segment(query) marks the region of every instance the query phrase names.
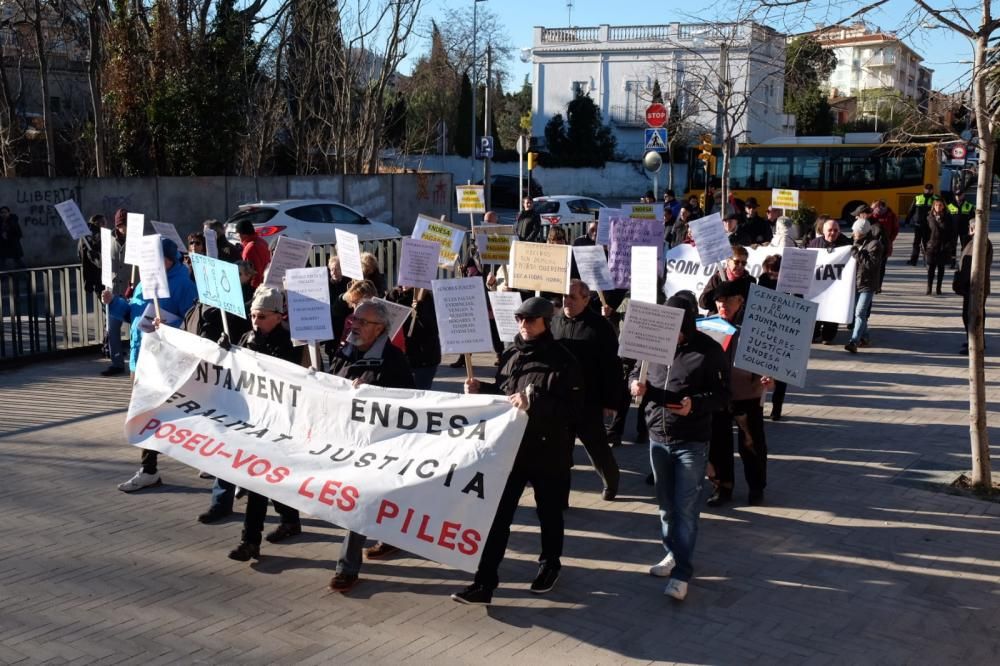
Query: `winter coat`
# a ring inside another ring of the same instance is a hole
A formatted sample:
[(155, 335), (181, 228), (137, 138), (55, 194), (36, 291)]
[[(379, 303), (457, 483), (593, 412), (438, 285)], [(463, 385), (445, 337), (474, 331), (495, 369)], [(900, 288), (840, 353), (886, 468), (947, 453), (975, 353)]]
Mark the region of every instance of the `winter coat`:
[(554, 338), (574, 355), (581, 367), (585, 388), (584, 397), (585, 409), (617, 408), (624, 390), (621, 364), (618, 354), (618, 341), (613, 326), (602, 315), (587, 307), (575, 318), (568, 317), (562, 312), (556, 314), (551, 321), (551, 331)]
[(78, 254), (80, 258), (84, 285), (84, 290), (97, 293), (103, 292), (101, 258), (101, 242), (100, 227), (96, 225), (91, 226), (91, 234), (80, 238), (78, 242)]
[(866, 292), (878, 292), (881, 287), (881, 268), (885, 250), (881, 240), (869, 233), (852, 246), (852, 255), (857, 262), (856, 279), (856, 289), (857, 293)]
[(955, 228), (949, 213), (945, 210), (938, 214), (932, 210), (926, 217), (926, 225), (927, 233), (925, 249), (925, 256), (928, 265), (942, 264), (951, 260), (954, 254), (955, 238)]
[(243, 243), (241, 255), (242, 260), (250, 262), (253, 266), (256, 272), (251, 281), (251, 286), (255, 289), (262, 284), (266, 270), (271, 260), (271, 253), (265, 241), (255, 235), (252, 240)]
[[(437, 367), (442, 359), (433, 295), (430, 290), (423, 290), (416, 308), (416, 323), (412, 322), (412, 317), (405, 322), (401, 331), (405, 338), (405, 351), (411, 368)], [(409, 288), (397, 287), (387, 295), (386, 300), (411, 307), (414, 301), (415, 289)]]
[(383, 332), (366, 352), (362, 352), (352, 345), (346, 344), (337, 351), (331, 362), (330, 374), (351, 380), (359, 380), (364, 383), (387, 388), (413, 389), (415, 385), (411, 368), (404, 352), (388, 342), (388, 337)]
[(19, 224), (17, 215), (11, 213), (6, 220), (0, 221), (0, 258), (19, 259), (23, 257), (23, 252), (21, 241), (23, 235)]
[[(706, 310), (711, 314), (717, 313), (713, 292), (725, 280), (720, 271), (716, 271), (708, 281), (705, 286), (698, 302), (701, 309)], [(750, 285), (756, 283), (756, 279), (746, 271), (742, 276), (734, 281), (742, 285), (742, 293), (745, 299), (749, 296)]]
[(543, 242), (542, 225), (540, 216), (533, 208), (530, 210), (524, 210), (518, 215), (516, 223), (516, 229), (519, 240), (530, 242)]
[(738, 232), (741, 232), (741, 237), (751, 245), (769, 243), (773, 236), (773, 232), (769, 223), (766, 219), (755, 214), (747, 219), (745, 223), (739, 225)]
[[(974, 235), (971, 235), (963, 250), (960, 259), (960, 267), (955, 276), (953, 286), (955, 292), (964, 296), (968, 294), (971, 281), (971, 269), (974, 240)], [(992, 242), (987, 238), (987, 258), (985, 268), (985, 295), (990, 295), (990, 269), (994, 258)]]

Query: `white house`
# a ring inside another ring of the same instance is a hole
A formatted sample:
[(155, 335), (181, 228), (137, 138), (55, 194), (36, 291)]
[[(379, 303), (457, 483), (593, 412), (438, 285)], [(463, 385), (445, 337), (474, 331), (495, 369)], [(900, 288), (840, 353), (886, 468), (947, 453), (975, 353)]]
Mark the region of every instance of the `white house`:
[[(545, 125), (555, 114), (563, 114), (577, 91), (590, 95), (615, 133), (620, 154), (635, 159), (644, 153), (645, 108), (650, 104), (654, 85), (658, 81), (665, 105), (676, 99), (688, 141), (698, 133), (711, 132), (718, 142), (722, 135), (722, 115), (728, 113), (736, 141), (757, 143), (774, 137), (794, 135), (794, 117), (783, 113), (785, 36), (759, 24), (747, 22), (738, 24), (683, 24), (554, 28), (535, 27), (532, 51), (533, 72), (532, 135), (543, 141)], [(729, 105), (720, 104), (720, 91), (727, 66), (733, 93)]]

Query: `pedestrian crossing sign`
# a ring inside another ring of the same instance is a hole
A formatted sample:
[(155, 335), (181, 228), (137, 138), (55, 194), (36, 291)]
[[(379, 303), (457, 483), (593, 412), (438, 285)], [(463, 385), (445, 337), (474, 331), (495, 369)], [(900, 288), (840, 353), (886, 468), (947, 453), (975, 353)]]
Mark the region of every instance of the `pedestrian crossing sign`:
[(666, 128), (645, 128), (645, 151), (667, 152), (667, 146), (668, 134)]

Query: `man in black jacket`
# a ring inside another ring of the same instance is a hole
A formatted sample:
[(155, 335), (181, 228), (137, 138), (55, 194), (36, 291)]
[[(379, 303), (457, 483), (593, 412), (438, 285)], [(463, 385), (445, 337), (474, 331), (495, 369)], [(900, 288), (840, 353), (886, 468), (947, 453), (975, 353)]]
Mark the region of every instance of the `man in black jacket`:
[[(851, 240), (842, 233), (838, 221), (827, 216), (822, 216), (817, 220), (817, 224), (821, 223), (822, 235), (811, 240), (806, 247), (822, 249), (831, 252), (836, 248), (852, 244)], [(812, 343), (821, 342), (825, 345), (831, 345), (839, 329), (839, 323), (834, 322), (816, 321)]]
[(540, 215), (534, 209), (533, 200), (529, 197), (525, 197), (523, 201), (523, 209), (517, 218), (516, 225), (516, 229), (519, 240), (531, 242), (544, 242), (543, 230)]
[(693, 573), (692, 558), (697, 535), (701, 491), (704, 480), (713, 413), (726, 407), (728, 400), (728, 369), (725, 354), (716, 342), (696, 329), (694, 309), (686, 299), (675, 296), (667, 301), (667, 305), (685, 309), (685, 314), (673, 361), (669, 366), (650, 363), (645, 383), (639, 383), (639, 368), (630, 377), (630, 389), (634, 396), (648, 395), (650, 399), (645, 411), (650, 440), (650, 456), (661, 520), (663, 545), (668, 554), (649, 569), (652, 576), (670, 577), (663, 593), (678, 600), (684, 600)]
[(575, 278), (571, 283), (569, 293), (564, 296), (562, 311), (553, 317), (551, 330), (553, 337), (572, 353), (580, 364), (584, 380), (583, 402), (579, 407), (575, 429), (603, 483), (602, 497), (610, 502), (617, 494), (620, 474), (618, 466), (608, 442), (602, 418), (614, 416), (623, 391), (622, 374), (618, 357), (618, 342), (612, 325), (603, 317), (589, 307), (590, 290), (584, 282)]
[[(366, 301), (355, 309), (346, 344), (338, 350), (332, 361), (330, 370), (331, 374), (353, 381), (355, 387), (365, 384), (389, 388), (415, 389), (413, 374), (406, 355), (389, 341), (388, 332), (390, 317), (385, 306), (375, 301)], [(362, 562), (363, 549), (366, 539), (364, 535), (351, 531), (346, 536), (342, 544), (335, 575), (330, 583), (330, 590), (346, 593), (357, 583)], [(379, 544), (374, 547), (380, 557), (395, 551), (396, 547)]]
[(746, 209), (746, 220), (740, 229), (750, 245), (757, 245), (770, 242), (773, 236), (772, 228), (768, 220), (758, 215), (759, 207), (758, 203), (755, 197), (748, 197), (745, 203)]
[(474, 582), (464, 590), (451, 596), (454, 601), (469, 604), (489, 604), (499, 582), (498, 573), (508, 542), (512, 522), (522, 493), (528, 483), (532, 484), (541, 531), (542, 549), (539, 572), (531, 585), (531, 593), (541, 594), (551, 590), (559, 576), (563, 543), (563, 510), (570, 478), (570, 459), (575, 415), (583, 399), (583, 380), (578, 361), (551, 336), (550, 323), (555, 310), (552, 303), (540, 296), (525, 300), (514, 313), (520, 329), (512, 344), (503, 352), (494, 384), (471, 379), (465, 382), (466, 393), (493, 393), (505, 395), (513, 406), (527, 412), (528, 422), (509, 477), (502, 494), (494, 521), (485, 543)]

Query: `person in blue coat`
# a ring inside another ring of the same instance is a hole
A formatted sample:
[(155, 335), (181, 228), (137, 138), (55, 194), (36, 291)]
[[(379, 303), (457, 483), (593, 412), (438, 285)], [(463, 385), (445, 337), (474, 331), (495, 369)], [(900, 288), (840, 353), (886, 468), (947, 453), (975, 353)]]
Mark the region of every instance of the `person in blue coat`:
[[(170, 296), (159, 300), (159, 307), (164, 319), (170, 319), (172, 326), (179, 327), (185, 314), (197, 300), (197, 290), (187, 268), (179, 259), (177, 245), (171, 240), (164, 237), (161, 241)], [(143, 331), (152, 329), (152, 321), (143, 322), (143, 314), (153, 302), (152, 297), (146, 298), (141, 281), (134, 290), (131, 298), (127, 300), (121, 296), (114, 296), (110, 290), (102, 292), (102, 300), (108, 307), (110, 316), (122, 321), (129, 321), (131, 326), (130, 347), (130, 371), (135, 374)], [(124, 492), (131, 492), (162, 484), (157, 469), (158, 452), (151, 450), (143, 450), (141, 456), (141, 467), (131, 479), (118, 485), (118, 489)]]

